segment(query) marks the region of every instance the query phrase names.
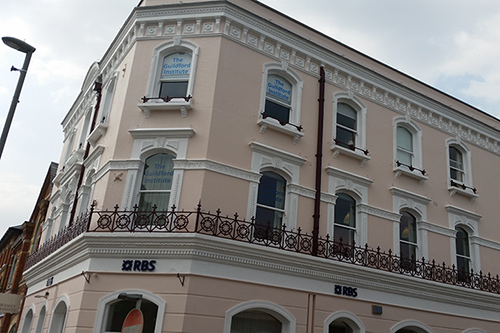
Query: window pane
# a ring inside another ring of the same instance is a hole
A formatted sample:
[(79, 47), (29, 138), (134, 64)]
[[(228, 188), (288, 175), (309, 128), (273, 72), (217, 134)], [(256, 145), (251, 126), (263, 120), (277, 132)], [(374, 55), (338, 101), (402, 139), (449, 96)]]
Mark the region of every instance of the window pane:
[(337, 127), (336, 139), (338, 145), (351, 149), (355, 149), (353, 148), (356, 144), (355, 139), (355, 132), (353, 132), (347, 129), (341, 127)]
[(282, 212), (267, 208), (258, 206), (256, 212), (255, 221), (256, 225), (266, 228), (281, 228), (282, 218), (283, 220), (283, 214)]
[(329, 329), (328, 333), (353, 333), (353, 331), (351, 327), (346, 323), (343, 321), (339, 319), (337, 319), (329, 325)]
[(469, 245), (468, 234), (465, 230), (461, 228), (457, 228), (456, 239), (456, 250), (457, 254), (465, 256), (470, 256), (469, 249)]
[(355, 228), (356, 224), (355, 217), (355, 200), (347, 194), (339, 193), (336, 201), (335, 210), (335, 216), (334, 223), (344, 226)]
[(408, 166), (409, 166), (413, 165), (412, 160), (413, 155), (412, 154), (408, 152), (403, 150), (397, 149), (397, 161), (398, 161)]
[(166, 80), (183, 78), (187, 79), (189, 77), (191, 65), (191, 58), (192, 58), (190, 53), (176, 53), (168, 55), (164, 59), (161, 75), (161, 80)]
[(410, 214), (406, 212), (402, 212), (402, 215), (400, 221), (400, 240), (407, 241), (412, 243), (416, 243), (417, 241), (416, 230), (416, 221), (415, 217)]
[(292, 91), (292, 84), (287, 80), (281, 76), (274, 74), (268, 74), (267, 80), (266, 95), (271, 98), (275, 99), (288, 105), (291, 105)]
[(334, 229), (334, 242), (335, 242), (339, 243), (341, 238), (344, 245), (350, 245), (354, 244), (355, 230), (339, 226), (335, 226)]
[(157, 154), (146, 159), (144, 169), (141, 186), (139, 208), (143, 211), (150, 211), (155, 203), (158, 210), (168, 210), (169, 199), (173, 176), (173, 156), (168, 154)]
[(282, 323), (277, 319), (271, 315), (264, 312), (258, 311), (246, 311), (236, 315), (232, 318), (231, 325), (231, 333), (281, 333), (282, 327)]
[(355, 130), (357, 128), (356, 124), (357, 116), (357, 112), (350, 106), (344, 103), (338, 103), (337, 106), (337, 123)]
[(280, 209), (284, 209), (285, 201), (286, 180), (278, 174), (271, 172), (264, 172), (260, 180), (257, 202), (259, 204)]
[[(109, 306), (108, 318), (104, 329), (108, 332), (121, 332), (124, 321), (129, 312), (136, 307), (137, 301), (135, 300), (121, 300), (114, 303)], [(143, 333), (153, 333), (155, 329), (158, 306), (150, 301), (143, 299), (141, 302), (140, 310), (142, 311), (144, 320)]]
[(398, 147), (410, 152), (413, 152), (413, 147), (412, 134), (406, 129), (402, 127), (398, 127), (397, 130), (397, 145)]
[(273, 118), (277, 120), (282, 124), (286, 124), (289, 122), (289, 118), (290, 108), (276, 103), (272, 101), (268, 100), (266, 100), (265, 107), (264, 116)]
[(173, 81), (169, 82), (161, 82), (160, 94), (159, 97), (163, 98), (170, 97), (168, 98), (182, 97), (186, 97), (187, 91), (188, 82), (186, 81)]

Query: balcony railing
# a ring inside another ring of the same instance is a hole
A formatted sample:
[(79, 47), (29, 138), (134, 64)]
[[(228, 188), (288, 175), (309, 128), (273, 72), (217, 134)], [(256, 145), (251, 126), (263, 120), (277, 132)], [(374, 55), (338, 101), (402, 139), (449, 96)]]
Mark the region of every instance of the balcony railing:
[[(29, 256), (26, 269), (31, 267), (53, 253), (79, 235), (86, 232), (93, 233), (97, 232), (158, 233), (196, 233), (253, 244), (306, 255), (313, 255), (313, 236), (303, 232), (299, 227), (296, 231), (287, 230), (286, 226), (279, 228), (266, 227), (255, 223), (253, 217), (250, 221), (242, 220), (236, 213), (231, 217), (221, 215), (220, 209), (213, 213), (203, 211), (200, 204), (195, 211), (179, 211), (174, 207), (169, 211), (154, 211), (147, 212), (139, 211), (137, 206), (131, 211), (120, 211), (117, 205), (113, 211), (95, 211), (93, 206), (87, 214), (81, 216), (70, 226), (64, 229)], [(493, 293), (500, 294), (500, 277), (489, 274), (459, 271), (453, 266), (449, 267), (444, 263), (440, 265), (433, 261), (419, 260), (402, 258), (391, 251), (381, 252), (380, 248), (375, 249), (369, 248), (367, 244), (363, 247), (352, 244), (347, 244), (341, 241), (335, 243), (327, 234), (325, 238), (319, 238), (317, 256), (322, 258), (437, 282)]]

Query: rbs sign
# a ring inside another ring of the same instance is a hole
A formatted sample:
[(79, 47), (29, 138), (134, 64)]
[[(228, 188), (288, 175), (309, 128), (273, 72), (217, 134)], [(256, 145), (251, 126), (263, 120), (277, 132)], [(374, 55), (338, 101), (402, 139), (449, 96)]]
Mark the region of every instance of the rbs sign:
[(154, 271), (155, 269), (156, 260), (123, 260), (122, 265), (122, 271), (142, 271), (140, 272)]
[(346, 286), (339, 285), (335, 285), (334, 293), (337, 295), (339, 295), (351, 297), (358, 297), (357, 288), (350, 287)]

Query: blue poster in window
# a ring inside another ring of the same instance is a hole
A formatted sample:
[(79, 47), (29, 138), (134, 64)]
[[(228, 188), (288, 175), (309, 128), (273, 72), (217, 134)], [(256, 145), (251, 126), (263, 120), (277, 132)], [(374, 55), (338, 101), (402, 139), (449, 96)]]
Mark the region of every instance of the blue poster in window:
[(187, 53), (176, 53), (165, 56), (162, 68), (161, 79), (172, 79), (189, 78), (190, 71), (191, 67), (191, 54)]
[(292, 90), (292, 86), (290, 82), (282, 77), (274, 74), (269, 74), (267, 78), (266, 96), (276, 99), (287, 104), (291, 104)]

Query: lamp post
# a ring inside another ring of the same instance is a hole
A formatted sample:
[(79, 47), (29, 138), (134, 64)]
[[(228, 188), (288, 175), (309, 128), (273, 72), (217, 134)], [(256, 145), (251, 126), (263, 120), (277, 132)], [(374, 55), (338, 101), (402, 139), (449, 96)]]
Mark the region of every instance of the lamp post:
[(0, 159), (2, 154), (5, 144), (15, 111), (27, 71), (32, 54), (36, 49), (32, 46), (21, 40), (11, 37), (2, 37), (3, 42), (8, 46), (14, 49), (26, 54), (24, 62), (22, 69), (17, 69), (13, 66), (11, 67), (11, 71), (20, 71), (20, 74), (17, 85), (10, 107), (5, 123), (2, 134), (0, 140)]

